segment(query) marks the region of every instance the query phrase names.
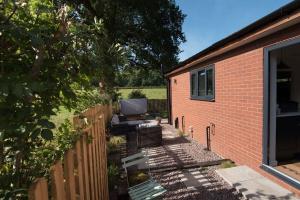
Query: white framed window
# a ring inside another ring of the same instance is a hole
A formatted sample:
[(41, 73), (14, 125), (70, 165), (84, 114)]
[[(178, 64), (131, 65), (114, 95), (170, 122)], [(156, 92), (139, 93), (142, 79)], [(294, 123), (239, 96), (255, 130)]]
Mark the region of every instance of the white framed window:
[(210, 65), (208, 66), (193, 70), (190, 73), (190, 93), (191, 99), (211, 101), (215, 99), (215, 82), (214, 69), (214, 65)]

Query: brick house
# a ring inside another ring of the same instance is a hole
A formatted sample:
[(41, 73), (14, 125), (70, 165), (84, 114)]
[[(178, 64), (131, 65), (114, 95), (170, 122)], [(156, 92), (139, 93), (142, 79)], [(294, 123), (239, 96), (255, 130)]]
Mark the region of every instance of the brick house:
[(294, 1), (202, 51), (184, 61), (165, 74), (168, 82), (169, 122), (191, 136), (200, 143), (210, 146), (211, 150), (226, 158), (230, 159), (241, 165), (246, 165), (252, 168), (288, 189), (300, 194), (300, 63), (300, 1)]

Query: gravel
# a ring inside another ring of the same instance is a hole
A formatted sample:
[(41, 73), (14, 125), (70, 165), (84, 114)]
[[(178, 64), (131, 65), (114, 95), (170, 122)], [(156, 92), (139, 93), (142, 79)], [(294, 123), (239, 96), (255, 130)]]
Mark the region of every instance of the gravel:
[(142, 150), (148, 151), (150, 162), (150, 166), (153, 168), (165, 168), (169, 167), (184, 168), (187, 166), (193, 166), (193, 165), (197, 166), (198, 163), (205, 162), (221, 160), (222, 158), (213, 152), (205, 150), (205, 146), (202, 145), (188, 137), (181, 137), (177, 135), (177, 130), (171, 126), (167, 124), (163, 124), (163, 145), (156, 147), (145, 148)]
[[(163, 145), (158, 147), (145, 148), (148, 152), (151, 167), (159, 169), (159, 168), (163, 169), (170, 166), (173, 170), (169, 171), (164, 170), (160, 171), (154, 170), (151, 173), (154, 179), (158, 181), (162, 186), (166, 188), (167, 192), (162, 195), (161, 199), (170, 200), (176, 199), (183, 200), (244, 200), (243, 196), (240, 194), (220, 177), (219, 177), (215, 171), (219, 166), (214, 166), (195, 168), (199, 176), (198, 170), (200, 173), (200, 178), (195, 175), (191, 175), (191, 180), (196, 180), (192, 187), (187, 187), (182, 178), (185, 174), (189, 173), (185, 166), (196, 164), (200, 162), (205, 162), (221, 160), (222, 158), (213, 152), (205, 150), (205, 146), (200, 144), (188, 137), (179, 137), (176, 129), (167, 124), (162, 124), (163, 130)], [(206, 184), (198, 182), (198, 178), (200, 180), (205, 179)], [(130, 145), (126, 146), (129, 147), (134, 148)], [(142, 168), (146, 166), (139, 166)]]
[(183, 150), (188, 154), (195, 160), (198, 162), (204, 162), (220, 160), (222, 159), (220, 156), (215, 153), (214, 152), (205, 150), (206, 147), (203, 145), (189, 138), (186, 139), (189, 140), (190, 143), (184, 143), (180, 145)]

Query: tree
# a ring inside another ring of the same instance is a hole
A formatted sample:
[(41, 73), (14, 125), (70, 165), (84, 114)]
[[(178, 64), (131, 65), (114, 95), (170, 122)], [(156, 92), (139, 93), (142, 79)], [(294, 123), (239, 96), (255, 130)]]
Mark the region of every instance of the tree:
[(83, 88), (88, 88), (92, 79), (96, 77), (104, 80), (109, 84), (109, 79), (113, 79), (114, 72), (122, 60), (122, 49), (119, 45), (110, 43), (102, 21), (95, 18), (88, 23), (84, 23), (83, 18), (71, 5), (61, 4), (61, 1), (37, 0), (20, 1), (8, 0), (0, 3), (0, 92), (0, 199), (3, 194), (14, 194), (15, 189), (26, 188), (35, 177), (45, 173), (45, 169), (38, 168), (35, 164), (35, 150), (45, 146), (53, 137), (54, 124), (49, 120), (50, 116), (55, 114), (53, 110), (62, 105), (68, 108), (76, 107), (76, 86)]
[(5, 193), (15, 197), (20, 188), (26, 188), (35, 177), (46, 173), (45, 169), (35, 165), (36, 161), (35, 150), (45, 147), (53, 137), (53, 130), (55, 126), (50, 120), (50, 116), (55, 115), (54, 111), (62, 105), (68, 108), (75, 108), (78, 96), (75, 94), (78, 87), (88, 89), (92, 83), (102, 81), (105, 90), (109, 92), (114, 85), (115, 73), (126, 66), (128, 58), (130, 66), (160, 69), (161, 65), (168, 67), (176, 63), (179, 50), (178, 45), (185, 39), (181, 29), (184, 16), (174, 1), (162, 0), (152, 1), (124, 0), (27, 0), (6, 0), (0, 2), (0, 127), (0, 199)]
[[(159, 69), (162, 67), (166, 70), (178, 63), (178, 55), (180, 51), (179, 47), (180, 43), (185, 42), (185, 37), (182, 31), (182, 26), (185, 16), (176, 4), (174, 0), (157, 0), (153, 1), (145, 0), (79, 0), (75, 1), (78, 6), (81, 3), (96, 16), (104, 20), (104, 25), (107, 31), (109, 39), (113, 43), (119, 43), (125, 47), (130, 53), (130, 66)], [(82, 7), (77, 7), (83, 13)]]
[(116, 85), (120, 87), (130, 87), (149, 86), (161, 86), (165, 85), (164, 79), (162, 75), (160, 70), (153, 69), (135, 68), (127, 68), (127, 69), (120, 71), (116, 76)]

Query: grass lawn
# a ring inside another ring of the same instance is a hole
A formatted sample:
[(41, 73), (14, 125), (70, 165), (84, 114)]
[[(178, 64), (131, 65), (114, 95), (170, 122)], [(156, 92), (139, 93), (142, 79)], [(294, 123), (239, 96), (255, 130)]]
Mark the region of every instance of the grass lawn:
[[(140, 90), (145, 94), (148, 99), (166, 99), (166, 88), (141, 88)], [(132, 90), (136, 90), (135, 89), (121, 88), (119, 88), (118, 92), (121, 93), (121, 97), (124, 99), (128, 99), (128, 95)]]
[[(72, 122), (74, 114), (74, 111), (69, 111), (63, 107), (60, 107), (60, 111), (56, 112), (58, 114), (56, 115), (51, 117), (51, 120), (56, 126), (57, 129), (65, 120), (65, 119), (69, 119)], [(141, 88), (142, 92), (146, 95), (148, 99), (166, 99), (166, 88)], [(119, 90), (120, 94), (121, 92), (121, 96), (123, 99), (127, 99), (128, 98), (128, 94), (135, 89), (121, 88)]]
[(61, 110), (57, 112), (56, 111), (57, 115), (51, 117), (50, 121), (52, 121), (56, 126), (56, 130), (63, 122), (64, 124), (65, 119), (69, 119), (72, 124), (73, 122), (74, 111), (70, 111), (61, 106), (60, 109)]

